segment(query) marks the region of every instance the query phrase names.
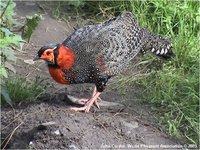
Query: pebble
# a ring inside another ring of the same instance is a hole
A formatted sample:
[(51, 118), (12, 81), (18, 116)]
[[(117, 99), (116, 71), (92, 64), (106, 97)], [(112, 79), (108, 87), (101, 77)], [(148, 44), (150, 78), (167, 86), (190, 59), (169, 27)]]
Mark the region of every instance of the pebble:
[(59, 130), (57, 130), (53, 132), (55, 133), (53, 134), (60, 135), (61, 134)]
[(68, 149), (78, 149), (76, 145), (72, 143), (68, 144)]

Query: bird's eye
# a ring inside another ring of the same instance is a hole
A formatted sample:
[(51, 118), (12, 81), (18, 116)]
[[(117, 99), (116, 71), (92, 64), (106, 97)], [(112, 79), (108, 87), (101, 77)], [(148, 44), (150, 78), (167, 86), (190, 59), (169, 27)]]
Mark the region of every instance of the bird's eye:
[(52, 52), (48, 51), (46, 53), (47, 55), (51, 55), (49, 54)]

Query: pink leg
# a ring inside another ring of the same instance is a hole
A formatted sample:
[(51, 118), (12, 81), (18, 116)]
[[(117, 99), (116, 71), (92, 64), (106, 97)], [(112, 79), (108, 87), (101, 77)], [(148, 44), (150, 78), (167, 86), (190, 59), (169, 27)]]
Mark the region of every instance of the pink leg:
[[(102, 99), (99, 97), (94, 101), (94, 105), (99, 109), (100, 109), (99, 105), (97, 101)], [(94, 97), (97, 92), (96, 85), (93, 91), (92, 97)]]
[[(75, 102), (78, 104), (84, 105), (91, 99), (85, 99), (83, 98), (77, 101)], [(99, 105), (97, 101), (97, 100), (101, 100), (101, 99), (99, 96), (94, 102), (93, 104), (98, 108), (100, 109)], [(97, 92), (96, 85), (93, 91), (92, 96), (93, 98)]]
[(79, 108), (77, 107), (72, 107), (71, 110), (78, 111), (80, 111), (89, 112), (89, 111), (91, 107), (95, 102), (95, 100), (96, 102), (98, 98), (101, 93), (100, 92), (96, 92), (96, 94), (90, 99), (89, 99), (85, 105), (85, 106)]

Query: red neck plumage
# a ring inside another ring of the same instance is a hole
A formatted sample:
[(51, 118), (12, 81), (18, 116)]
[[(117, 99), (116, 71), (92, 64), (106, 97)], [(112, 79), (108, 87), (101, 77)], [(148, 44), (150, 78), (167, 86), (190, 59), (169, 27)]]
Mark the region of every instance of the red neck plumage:
[(75, 55), (72, 49), (64, 46), (65, 45), (60, 45), (59, 49), (58, 50), (57, 63), (60, 68), (66, 70), (68, 70), (72, 68), (75, 62)]

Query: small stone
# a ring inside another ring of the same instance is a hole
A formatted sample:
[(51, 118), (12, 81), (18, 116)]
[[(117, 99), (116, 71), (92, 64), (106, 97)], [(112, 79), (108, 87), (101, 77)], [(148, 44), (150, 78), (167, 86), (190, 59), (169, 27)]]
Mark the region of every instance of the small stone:
[(29, 146), (32, 146), (33, 144), (33, 142), (31, 140), (29, 143)]
[(35, 63), (32, 59), (28, 59), (23, 61), (26, 63), (32, 65)]
[(68, 144), (68, 149), (78, 149), (76, 145), (72, 143)]
[(53, 132), (55, 133), (53, 134), (60, 135), (61, 134), (59, 130), (57, 130)]
[(121, 122), (125, 125), (123, 126), (130, 128), (128, 129), (133, 129), (138, 128), (138, 122), (134, 121), (129, 122), (131, 123), (124, 121)]
[(50, 121), (51, 122), (42, 123), (43, 126), (53, 125), (57, 123), (56, 122)]

